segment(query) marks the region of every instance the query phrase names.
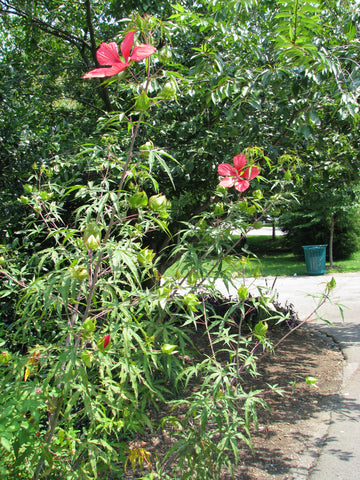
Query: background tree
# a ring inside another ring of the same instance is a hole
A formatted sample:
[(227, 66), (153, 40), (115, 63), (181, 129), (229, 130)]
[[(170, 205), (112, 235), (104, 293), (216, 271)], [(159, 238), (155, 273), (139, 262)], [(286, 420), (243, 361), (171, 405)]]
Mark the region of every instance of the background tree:
[[(216, 165), (250, 146), (259, 145), (275, 167), (282, 154), (293, 154), (314, 167), (327, 148), (322, 138), (324, 129), (328, 132), (326, 138), (336, 135), (346, 135), (350, 149), (358, 144), (358, 113), (357, 98), (359, 86), (357, 12), (354, 2), (319, 1), (311, 2), (297, 0), (276, 2), (238, 1), (226, 2), (219, 0), (204, 4), (182, 1), (174, 9), (169, 3), (100, 1), (69, 2), (33, 2), (2, 0), (0, 6), (3, 37), (2, 50), (4, 125), (1, 136), (6, 139), (2, 149), (4, 203), (8, 212), (4, 219), (3, 237), (11, 221), (14, 231), (18, 231), (15, 198), (22, 193), (21, 185), (34, 163), (45, 163), (56, 155), (69, 153), (84, 141), (100, 143), (96, 122), (99, 115), (109, 115), (112, 110), (125, 113), (131, 106), (132, 90), (109, 81), (101, 85), (85, 83), (81, 78), (82, 74), (97, 65), (96, 50), (100, 43), (116, 37), (123, 18), (136, 14), (156, 13), (161, 28), (155, 42), (159, 52), (159, 65), (167, 64), (162, 76), (152, 83), (148, 96), (157, 97), (166, 87), (161, 109), (152, 108), (143, 132), (157, 149), (169, 152), (179, 163), (170, 167), (176, 186), (176, 191), (167, 176), (161, 181), (161, 189), (172, 199), (174, 210), (170, 221), (174, 232), (178, 230), (181, 220), (211, 203), (211, 193), (218, 180)], [(120, 146), (124, 139), (119, 137), (113, 125), (112, 132), (107, 138)], [(350, 167), (357, 175), (358, 161), (357, 155)], [(160, 249), (164, 238), (151, 239)], [(259, 158), (260, 165), (266, 170), (266, 161)]]

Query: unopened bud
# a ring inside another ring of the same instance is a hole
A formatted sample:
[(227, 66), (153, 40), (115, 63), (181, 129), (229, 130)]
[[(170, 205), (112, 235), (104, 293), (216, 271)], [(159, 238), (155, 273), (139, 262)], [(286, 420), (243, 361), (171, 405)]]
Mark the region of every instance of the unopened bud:
[(167, 199), (165, 195), (159, 194), (158, 195), (154, 195), (150, 197), (149, 202), (149, 206), (152, 210), (157, 211), (163, 211), (171, 208), (171, 202)]
[(171, 62), (172, 58), (172, 53), (170, 47), (167, 45), (166, 45), (159, 50), (158, 49), (157, 55), (161, 63), (162, 62), (164, 64)]
[(101, 228), (94, 222), (92, 222), (87, 225), (83, 235), (83, 239), (84, 243), (89, 250), (94, 251), (98, 250), (99, 247), (101, 243)]
[(86, 268), (80, 265), (76, 265), (74, 266), (69, 268), (70, 277), (76, 280), (83, 280), (87, 278), (88, 278), (88, 272)]
[(145, 91), (142, 91), (141, 95), (137, 97), (134, 108), (136, 112), (143, 112), (147, 111), (150, 107), (150, 100)]

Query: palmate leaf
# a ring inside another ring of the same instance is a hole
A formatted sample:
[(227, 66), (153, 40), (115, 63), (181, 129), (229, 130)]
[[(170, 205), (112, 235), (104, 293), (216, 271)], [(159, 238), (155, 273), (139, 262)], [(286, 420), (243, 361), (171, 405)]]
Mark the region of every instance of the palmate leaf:
[(150, 218), (158, 225), (161, 230), (165, 232), (168, 236), (168, 237), (172, 238), (172, 234), (169, 229), (167, 223), (159, 218), (158, 218), (154, 216), (150, 215)]
[(112, 254), (112, 265), (115, 272), (121, 271), (124, 267), (129, 269), (133, 276), (134, 280), (139, 280), (138, 270), (136, 263), (136, 256), (127, 250), (125, 246), (120, 246), (115, 248)]
[(166, 161), (163, 157), (165, 157), (169, 159), (179, 166), (181, 165), (175, 158), (166, 152), (162, 150), (158, 151), (154, 150), (152, 150), (149, 155), (149, 162), (150, 172), (154, 166), (155, 160), (167, 174), (171, 182), (174, 189), (176, 191), (176, 187), (172, 176), (171, 171)]

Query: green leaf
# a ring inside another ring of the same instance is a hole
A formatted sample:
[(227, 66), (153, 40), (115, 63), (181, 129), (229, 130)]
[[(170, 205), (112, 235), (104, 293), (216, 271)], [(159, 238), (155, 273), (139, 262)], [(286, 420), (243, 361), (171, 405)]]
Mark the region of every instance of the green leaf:
[(308, 385), (316, 387), (316, 382), (317, 384), (318, 379), (315, 378), (310, 376), (307, 376), (305, 379), (305, 381)]
[(267, 332), (268, 328), (268, 324), (265, 322), (261, 321), (256, 324), (254, 330), (254, 334), (258, 337), (262, 338), (266, 337)]
[(11, 452), (11, 445), (8, 439), (4, 437), (0, 437), (0, 442), (3, 447), (9, 452)]

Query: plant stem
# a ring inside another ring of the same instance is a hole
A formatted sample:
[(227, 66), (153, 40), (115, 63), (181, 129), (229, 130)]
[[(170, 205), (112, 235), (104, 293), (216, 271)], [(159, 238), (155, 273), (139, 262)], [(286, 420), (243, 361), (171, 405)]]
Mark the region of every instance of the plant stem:
[[(56, 404), (56, 408), (54, 412), (51, 416), (51, 420), (49, 422), (50, 429), (45, 438), (44, 443), (49, 444), (50, 444), (52, 439), (54, 435), (55, 429), (57, 425), (60, 412), (63, 402), (64, 396), (59, 396), (61, 397), (57, 399)], [(38, 480), (42, 469), (44, 464), (43, 456), (41, 456), (34, 474), (33, 480)]]

